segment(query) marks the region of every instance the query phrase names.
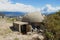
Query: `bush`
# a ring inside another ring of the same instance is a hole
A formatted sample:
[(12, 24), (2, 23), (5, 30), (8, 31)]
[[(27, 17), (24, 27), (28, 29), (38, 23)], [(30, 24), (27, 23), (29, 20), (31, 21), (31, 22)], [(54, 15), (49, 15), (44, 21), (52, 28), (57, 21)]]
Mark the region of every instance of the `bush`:
[(46, 28), (48, 31), (46, 32), (46, 36), (48, 36), (50, 40), (52, 35), (53, 37), (54, 35), (54, 40), (59, 40), (60, 38), (59, 34), (60, 36), (60, 11), (53, 14), (49, 14), (51, 15), (46, 16), (45, 24)]

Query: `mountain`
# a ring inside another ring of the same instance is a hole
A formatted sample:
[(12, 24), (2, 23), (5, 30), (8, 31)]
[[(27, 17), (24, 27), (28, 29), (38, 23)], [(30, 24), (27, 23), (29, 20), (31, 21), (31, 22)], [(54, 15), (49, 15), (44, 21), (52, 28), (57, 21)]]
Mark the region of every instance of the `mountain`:
[(6, 16), (21, 16), (27, 13), (21, 12), (0, 12), (0, 14), (4, 14)]

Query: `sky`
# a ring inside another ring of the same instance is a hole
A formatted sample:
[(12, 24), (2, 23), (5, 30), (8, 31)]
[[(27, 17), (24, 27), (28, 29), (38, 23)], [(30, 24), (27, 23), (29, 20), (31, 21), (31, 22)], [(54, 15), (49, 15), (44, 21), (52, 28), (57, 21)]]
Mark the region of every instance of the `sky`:
[(54, 12), (60, 10), (60, 0), (0, 0), (0, 11), (12, 11), (25, 12), (32, 12), (39, 11), (44, 13), (45, 12)]
[(10, 0), (15, 3), (17, 2), (18, 3), (22, 3), (27, 5), (31, 5), (35, 7), (41, 7), (46, 5), (47, 4), (53, 5), (55, 7), (56, 6), (60, 6), (60, 0)]

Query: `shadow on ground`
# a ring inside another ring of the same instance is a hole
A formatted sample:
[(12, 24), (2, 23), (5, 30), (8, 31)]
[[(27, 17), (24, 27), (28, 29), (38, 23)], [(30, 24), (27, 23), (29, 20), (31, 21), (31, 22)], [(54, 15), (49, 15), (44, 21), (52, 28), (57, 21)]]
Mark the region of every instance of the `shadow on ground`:
[(12, 26), (10, 26), (10, 29), (13, 31), (19, 31), (17, 30)]

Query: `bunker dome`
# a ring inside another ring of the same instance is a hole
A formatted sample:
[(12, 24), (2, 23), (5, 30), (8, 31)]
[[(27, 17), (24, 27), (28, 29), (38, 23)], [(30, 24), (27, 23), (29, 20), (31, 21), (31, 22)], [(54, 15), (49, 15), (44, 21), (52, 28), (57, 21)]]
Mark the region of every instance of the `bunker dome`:
[(44, 20), (44, 16), (39, 12), (32, 12), (34, 13), (29, 13), (25, 15), (24, 16), (22, 20), (22, 21), (27, 22), (42, 22)]

